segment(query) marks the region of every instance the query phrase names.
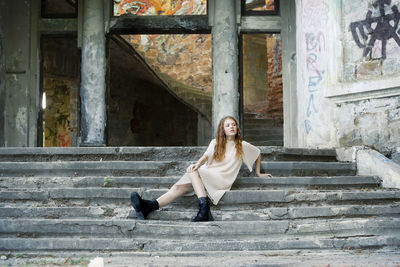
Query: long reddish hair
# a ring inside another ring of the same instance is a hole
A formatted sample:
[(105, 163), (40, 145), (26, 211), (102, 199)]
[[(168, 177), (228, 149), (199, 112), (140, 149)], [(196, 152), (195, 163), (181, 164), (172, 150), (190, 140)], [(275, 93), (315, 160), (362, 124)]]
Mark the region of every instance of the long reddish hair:
[(241, 131), (239, 125), (237, 121), (234, 117), (230, 116), (227, 116), (223, 118), (219, 121), (216, 138), (216, 143), (214, 149), (214, 153), (213, 158), (217, 161), (221, 161), (223, 160), (225, 156), (226, 146), (227, 139), (224, 130), (224, 124), (225, 120), (230, 119), (234, 121), (237, 127), (237, 132), (235, 136), (236, 157), (241, 157), (243, 153)]

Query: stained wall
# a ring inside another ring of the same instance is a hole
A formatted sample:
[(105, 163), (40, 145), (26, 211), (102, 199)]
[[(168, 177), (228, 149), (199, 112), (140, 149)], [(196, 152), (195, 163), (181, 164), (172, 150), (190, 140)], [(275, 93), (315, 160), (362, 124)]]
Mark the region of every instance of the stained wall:
[(395, 151), (400, 145), (400, 141), (398, 129), (400, 121), (400, 81), (398, 77), (400, 69), (400, 27), (398, 23), (400, 16), (398, 12), (399, 1), (392, 1), (370, 0), (366, 1), (336, 0), (302, 0), (297, 2), (298, 25), (297, 40), (298, 71), (299, 137), (301, 146), (312, 147), (332, 147), (362, 145), (372, 146), (382, 152), (389, 153)]
[(39, 65), (39, 35), (37, 30), (40, 11), (40, 4), (39, 0), (24, 1), (22, 0), (14, 1), (0, 1), (0, 23), (2, 30), (4, 59), (3, 100), (4, 105), (0, 109), (3, 109), (3, 121), (0, 126), (0, 139), (3, 139), (2, 145), (7, 146), (35, 146), (37, 139), (37, 126), (39, 94), (38, 90), (39, 84), (39, 77), (38, 73)]

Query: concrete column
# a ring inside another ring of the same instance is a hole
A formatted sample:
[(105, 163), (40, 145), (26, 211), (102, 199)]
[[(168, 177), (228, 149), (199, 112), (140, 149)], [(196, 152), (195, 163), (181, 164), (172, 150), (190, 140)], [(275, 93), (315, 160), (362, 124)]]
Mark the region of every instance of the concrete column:
[[(3, 47), (4, 40), (2, 26), (3, 22), (0, 18), (0, 147), (6, 146), (5, 145), (4, 139), (5, 135), (4, 129), (5, 129), (4, 117), (5, 98), (4, 82), (5, 78), (5, 70), (4, 49), (4, 45)], [(1, 4), (0, 7), (2, 6)]]
[(105, 55), (105, 38), (104, 15), (104, 1), (92, 0), (86, 0), (81, 2), (83, 3), (83, 17), (82, 40), (81, 88), (80, 97), (81, 95), (81, 146), (104, 146), (106, 143), (105, 136), (106, 116), (105, 93), (106, 86), (105, 85), (106, 60)]
[(214, 8), (214, 22), (212, 28), (212, 46), (213, 76), (213, 106), (212, 115), (213, 133), (215, 134), (217, 129), (218, 123), (221, 118), (227, 115), (231, 115), (238, 119), (239, 102), (238, 85), (239, 72), (238, 71), (238, 42), (236, 18), (236, 5), (234, 0), (216, 0)]

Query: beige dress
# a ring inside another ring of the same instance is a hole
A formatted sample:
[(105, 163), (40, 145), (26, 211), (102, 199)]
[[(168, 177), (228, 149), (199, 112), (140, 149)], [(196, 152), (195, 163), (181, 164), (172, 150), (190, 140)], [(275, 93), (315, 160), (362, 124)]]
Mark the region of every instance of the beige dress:
[[(242, 141), (243, 154), (241, 159), (236, 157), (235, 141), (227, 141), (225, 156), (223, 160), (219, 162), (213, 160), (214, 149), (216, 141), (214, 138), (210, 143), (204, 155), (208, 157), (207, 163), (202, 165), (198, 170), (203, 183), (212, 202), (216, 205), (222, 197), (226, 191), (230, 190), (233, 183), (236, 179), (243, 162), (251, 172), (254, 163), (260, 154), (260, 150), (256, 147), (245, 141)], [(191, 183), (190, 178), (186, 172), (185, 175), (175, 184), (186, 184)]]

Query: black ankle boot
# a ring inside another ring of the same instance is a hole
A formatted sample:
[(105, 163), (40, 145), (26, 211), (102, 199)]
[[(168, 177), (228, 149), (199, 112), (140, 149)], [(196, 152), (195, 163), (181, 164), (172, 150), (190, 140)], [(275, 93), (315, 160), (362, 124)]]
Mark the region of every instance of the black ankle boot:
[(212, 221), (214, 220), (212, 215), (210, 209), (209, 203), (206, 197), (200, 197), (199, 200), (199, 210), (196, 216), (194, 216), (191, 220), (192, 222), (207, 221)]
[(137, 192), (132, 192), (130, 197), (132, 206), (133, 206), (136, 212), (138, 219), (146, 219), (148, 214), (153, 211), (159, 209), (159, 204), (156, 199), (150, 200), (143, 200)]

